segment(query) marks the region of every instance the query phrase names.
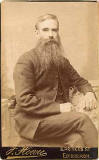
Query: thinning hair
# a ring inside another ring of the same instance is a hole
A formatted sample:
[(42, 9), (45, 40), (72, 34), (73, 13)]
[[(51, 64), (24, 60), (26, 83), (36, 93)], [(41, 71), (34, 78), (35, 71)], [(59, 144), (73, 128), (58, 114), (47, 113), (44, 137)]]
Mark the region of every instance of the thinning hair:
[(56, 21), (57, 22), (58, 30), (59, 28), (59, 22), (57, 16), (52, 14), (47, 14), (43, 15), (39, 17), (38, 18), (37, 23), (35, 25), (36, 31), (38, 28), (40, 23), (48, 19), (51, 19)]

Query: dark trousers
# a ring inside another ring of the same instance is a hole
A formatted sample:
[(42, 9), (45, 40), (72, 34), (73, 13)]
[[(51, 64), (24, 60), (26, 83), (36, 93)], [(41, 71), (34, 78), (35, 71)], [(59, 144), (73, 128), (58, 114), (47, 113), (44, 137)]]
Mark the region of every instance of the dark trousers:
[[(86, 114), (78, 112), (65, 112), (67, 113), (63, 113), (49, 117), (41, 121), (39, 125), (35, 134), (35, 136), (33, 142), (46, 144), (46, 142), (49, 143), (54, 143), (59, 142), (57, 143), (62, 145), (60, 146), (67, 147), (65, 146), (74, 147), (97, 147), (98, 145), (98, 134), (96, 129), (94, 125), (91, 120)], [(22, 141), (19, 143), (22, 144)], [(23, 141), (26, 143), (28, 143), (24, 141), (26, 140)]]

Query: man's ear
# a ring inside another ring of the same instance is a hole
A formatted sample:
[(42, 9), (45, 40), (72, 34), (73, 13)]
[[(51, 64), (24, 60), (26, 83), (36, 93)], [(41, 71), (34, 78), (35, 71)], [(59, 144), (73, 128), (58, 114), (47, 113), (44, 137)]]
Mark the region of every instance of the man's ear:
[(37, 29), (35, 29), (35, 34), (38, 39), (39, 39), (39, 30)]

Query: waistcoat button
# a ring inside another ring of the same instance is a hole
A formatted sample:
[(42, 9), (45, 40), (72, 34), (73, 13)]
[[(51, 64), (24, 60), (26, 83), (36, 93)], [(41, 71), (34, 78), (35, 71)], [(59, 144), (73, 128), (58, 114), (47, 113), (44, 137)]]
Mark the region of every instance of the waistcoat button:
[(56, 75), (57, 80), (58, 79), (58, 75)]

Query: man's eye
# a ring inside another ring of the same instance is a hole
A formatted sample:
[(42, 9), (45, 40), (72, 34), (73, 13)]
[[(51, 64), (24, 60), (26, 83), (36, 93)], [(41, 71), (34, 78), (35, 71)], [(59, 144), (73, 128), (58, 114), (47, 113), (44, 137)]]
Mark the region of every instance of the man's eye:
[(43, 31), (48, 31), (48, 28), (44, 28)]
[(53, 29), (54, 32), (57, 32), (59, 30), (57, 29)]

